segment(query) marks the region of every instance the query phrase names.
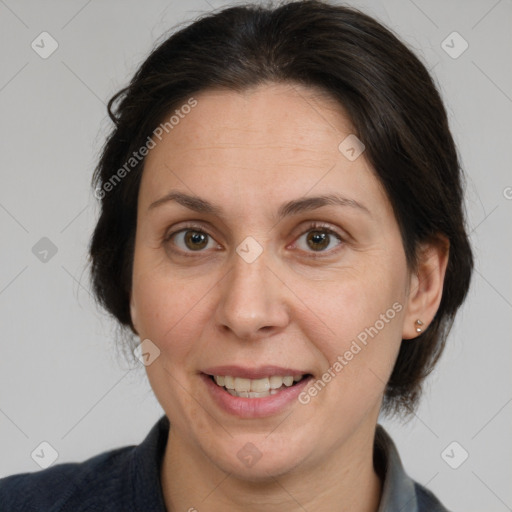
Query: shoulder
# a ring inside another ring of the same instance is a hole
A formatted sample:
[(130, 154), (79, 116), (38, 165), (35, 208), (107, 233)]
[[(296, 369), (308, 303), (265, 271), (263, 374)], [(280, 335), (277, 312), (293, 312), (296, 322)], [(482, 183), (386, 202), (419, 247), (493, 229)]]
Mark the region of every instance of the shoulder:
[(394, 512), (400, 510), (404, 512), (449, 512), (432, 492), (414, 480), (406, 473), (396, 447), (392, 439), (381, 425), (377, 425), (375, 438), (374, 453), (374, 465), (375, 469), (383, 481), (382, 497), (379, 512)]
[(81, 463), (62, 463), (41, 471), (32, 473), (22, 473), (0, 479), (0, 500), (2, 512), (20, 511), (71, 512), (111, 509), (112, 503), (121, 503), (122, 495), (129, 480), (129, 463), (134, 446), (127, 446), (99, 454)]
[(449, 512), (432, 492), (418, 483), (414, 482), (415, 489), (417, 498), (418, 512)]

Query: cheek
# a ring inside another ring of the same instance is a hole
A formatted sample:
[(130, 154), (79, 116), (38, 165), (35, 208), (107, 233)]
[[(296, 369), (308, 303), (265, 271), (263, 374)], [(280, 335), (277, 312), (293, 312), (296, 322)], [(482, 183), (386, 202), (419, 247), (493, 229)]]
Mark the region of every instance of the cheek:
[(207, 318), (211, 316), (211, 312), (206, 310), (208, 306), (208, 291), (214, 286), (215, 282), (212, 278), (201, 279), (199, 283), (197, 279), (184, 279), (170, 274), (168, 268), (165, 273), (157, 269), (137, 275), (134, 271), (134, 283), (132, 291), (132, 298), (136, 313), (138, 331), (141, 339), (148, 338), (156, 344), (164, 355), (168, 355), (173, 362), (182, 362), (190, 351), (198, 348), (190, 341), (199, 339), (201, 331)]
[[(360, 269), (351, 269), (313, 286), (309, 283), (305, 282), (295, 288), (296, 296), (302, 297), (310, 312), (310, 325), (315, 325), (325, 333), (325, 341), (336, 350), (341, 349), (348, 343), (367, 328), (376, 324), (379, 331), (396, 333), (400, 331), (400, 314), (396, 314), (398, 309), (403, 309), (405, 282), (403, 276), (398, 272), (390, 272), (389, 268), (381, 272), (376, 265), (374, 271), (366, 268)], [(394, 303), (399, 303), (401, 307), (397, 306), (393, 307)], [(386, 317), (381, 321), (381, 315)]]
[(404, 306), (404, 291), (406, 274), (397, 257), (398, 261), (394, 262), (390, 259), (386, 262), (384, 258), (378, 258), (370, 265), (344, 272), (339, 278), (323, 282), (320, 286), (313, 288), (305, 282), (302, 288), (296, 290), (298, 296), (307, 297), (308, 311), (302, 322), (302, 329), (323, 356), (324, 371), (332, 375), (333, 390), (337, 390), (332, 396), (333, 400), (340, 400), (346, 404), (352, 403), (357, 408), (357, 402), (364, 403), (363, 397), (377, 397), (383, 389), (388, 379), (397, 356), (401, 341)]

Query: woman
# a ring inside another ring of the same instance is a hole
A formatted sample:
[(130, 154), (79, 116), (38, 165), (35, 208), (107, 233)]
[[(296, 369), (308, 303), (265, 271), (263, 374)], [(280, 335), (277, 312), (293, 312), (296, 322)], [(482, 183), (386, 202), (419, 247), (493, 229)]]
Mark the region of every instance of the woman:
[(106, 452), (80, 464), (60, 464), (36, 474), (15, 475), (0, 481), (1, 510), (297, 511), (446, 511), (432, 493), (408, 477), (391, 438), (377, 422), (379, 413), (410, 415), (416, 408), (424, 381), (442, 352), (451, 323), (468, 290), (472, 268), (472, 255), (464, 225), (462, 177), (442, 101), (425, 67), (396, 37), (374, 20), (354, 10), (317, 1), (303, 1), (272, 8), (236, 7), (203, 18), (173, 35), (152, 52), (127, 87), (110, 100), (109, 111), (115, 125), (102, 154), (94, 179), (95, 194), (101, 201), (101, 213), (90, 246), (94, 292), (108, 311), (141, 340), (138, 351), (153, 389), (165, 413), (141, 445)]

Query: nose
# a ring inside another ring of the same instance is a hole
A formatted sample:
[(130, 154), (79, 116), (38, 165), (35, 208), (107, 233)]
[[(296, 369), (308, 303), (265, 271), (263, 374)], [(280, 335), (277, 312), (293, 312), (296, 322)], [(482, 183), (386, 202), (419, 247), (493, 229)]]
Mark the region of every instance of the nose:
[(268, 267), (264, 251), (255, 262), (248, 263), (236, 254), (233, 255), (234, 261), (232, 270), (220, 284), (220, 297), (216, 311), (216, 324), (225, 333), (230, 332), (240, 340), (255, 340), (270, 336), (279, 332), (289, 324), (289, 308), (286, 299), (286, 287), (273, 270)]

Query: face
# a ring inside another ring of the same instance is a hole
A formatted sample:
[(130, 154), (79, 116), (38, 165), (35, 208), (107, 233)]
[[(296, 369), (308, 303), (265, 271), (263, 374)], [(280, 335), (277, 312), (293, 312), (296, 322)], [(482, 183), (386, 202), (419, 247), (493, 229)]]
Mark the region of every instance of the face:
[(132, 320), (141, 340), (149, 339), (161, 352), (147, 368), (150, 383), (172, 426), (173, 435), (193, 456), (228, 472), (255, 479), (325, 466), (341, 449), (348, 453), (370, 439), (379, 413), (382, 396), (402, 339), (408, 289), (411, 283), (399, 230), (388, 199), (364, 157), (339, 144), (354, 131), (339, 105), (308, 88), (273, 83), (244, 92), (208, 91), (195, 96), (197, 105), (157, 142), (147, 157), (140, 187), (131, 302)]

